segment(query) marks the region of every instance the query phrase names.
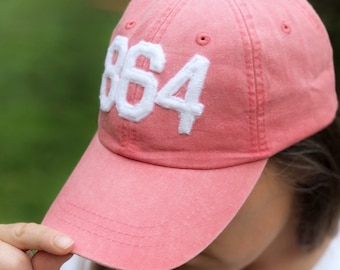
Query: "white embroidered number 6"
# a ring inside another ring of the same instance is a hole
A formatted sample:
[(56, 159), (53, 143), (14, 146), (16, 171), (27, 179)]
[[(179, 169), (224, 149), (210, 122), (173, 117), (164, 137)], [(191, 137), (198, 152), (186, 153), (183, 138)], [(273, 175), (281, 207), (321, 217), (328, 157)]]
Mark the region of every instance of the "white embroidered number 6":
[[(155, 77), (151, 72), (147, 72), (136, 68), (136, 61), (139, 56), (143, 56), (150, 59), (150, 70), (158, 73), (162, 72), (165, 64), (165, 60), (163, 51), (160, 45), (153, 44), (142, 41), (130, 49), (126, 57), (125, 65), (124, 64), (120, 82), (118, 86), (119, 91), (117, 93), (117, 109), (120, 116), (131, 121), (138, 122), (147, 116), (152, 112), (154, 105), (154, 100), (156, 96), (158, 83)], [(142, 99), (138, 104), (134, 105), (128, 104), (127, 97), (128, 88), (130, 83), (138, 84), (144, 88)]]
[[(109, 112), (115, 102), (118, 113), (121, 117), (131, 121), (138, 122), (148, 116), (153, 110), (155, 103), (164, 108), (174, 110), (179, 113), (179, 123), (178, 132), (181, 134), (189, 134), (191, 130), (196, 118), (202, 114), (205, 106), (199, 102), (199, 99), (210, 63), (208, 59), (200, 55), (196, 55), (157, 93), (158, 82), (153, 73), (136, 68), (136, 62), (139, 56), (143, 56), (151, 61), (149, 69), (154, 72), (161, 73), (165, 65), (165, 58), (164, 53), (160, 45), (142, 41), (128, 50), (128, 39), (118, 35), (113, 41), (108, 51), (105, 63), (105, 70), (102, 79), (102, 83), (100, 91), (100, 107), (102, 111)], [(142, 99), (136, 104), (130, 104), (127, 100), (129, 85), (131, 82), (141, 86), (144, 89)], [(188, 84), (184, 98), (180, 98), (175, 96), (188, 81)], [(115, 64), (111, 63), (115, 53), (119, 54)], [(111, 84), (108, 90), (108, 83), (111, 79)]]

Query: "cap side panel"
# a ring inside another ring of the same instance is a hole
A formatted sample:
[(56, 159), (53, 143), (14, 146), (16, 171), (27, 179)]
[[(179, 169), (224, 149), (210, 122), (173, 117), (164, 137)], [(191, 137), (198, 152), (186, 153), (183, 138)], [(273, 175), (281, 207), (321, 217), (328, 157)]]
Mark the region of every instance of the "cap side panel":
[[(265, 130), (265, 89), (263, 77), (262, 62), (262, 47), (261, 42), (257, 34), (253, 19), (245, 2), (238, 0), (227, 1), (234, 13), (239, 27), (240, 35), (242, 38), (245, 58), (247, 83), (248, 87), (249, 111), (249, 127), (251, 142), (251, 148), (254, 153), (267, 152), (268, 148)], [(232, 1), (234, 5), (231, 4)]]
[(262, 43), (263, 53), (264, 79), (268, 87), (266, 91), (266, 118), (267, 134), (270, 149), (273, 154), (315, 133), (323, 128), (333, 120), (337, 105), (337, 101), (335, 89), (332, 50), (327, 34), (320, 20), (307, 1), (299, 0), (282, 1), (279, 9), (275, 8), (276, 3), (272, 1), (264, 1), (261, 7), (267, 10), (272, 10), (270, 14), (261, 13), (261, 9), (256, 5), (255, 1), (251, 1), (251, 8), (256, 15), (254, 19), (261, 40), (267, 41)]

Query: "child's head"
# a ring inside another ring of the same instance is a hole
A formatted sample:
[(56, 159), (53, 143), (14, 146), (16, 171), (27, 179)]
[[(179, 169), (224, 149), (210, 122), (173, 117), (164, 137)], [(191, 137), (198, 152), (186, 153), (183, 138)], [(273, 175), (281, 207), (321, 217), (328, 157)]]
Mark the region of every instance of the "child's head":
[[(255, 226), (269, 226), (274, 235), (288, 221), (297, 223), (299, 241), (305, 248), (313, 248), (333, 230), (338, 209), (331, 209), (318, 226), (323, 229), (314, 239), (311, 227), (304, 232), (305, 223), (310, 224), (315, 218), (306, 215), (305, 200), (310, 193), (332, 180), (330, 191), (338, 192), (338, 169), (318, 154), (309, 154), (314, 147), (303, 143), (290, 147), (320, 131), (333, 121), (337, 108), (331, 46), (326, 32), (316, 13), (305, 0), (216, 0), (212, 1), (182, 0), (133, 0), (114, 31), (107, 54), (100, 92), (100, 110), (98, 131), (86, 152), (45, 218), (45, 223), (70, 235), (76, 241), (75, 252), (106, 265), (122, 269), (171, 269), (189, 260), (229, 230), (245, 228), (249, 235), (260, 236)], [(309, 172), (310, 164), (317, 164), (320, 170)], [(318, 181), (321, 171), (332, 177)], [(319, 203), (324, 191), (318, 191), (315, 202)], [(261, 237), (263, 245), (270, 238)], [(237, 239), (240, 233), (230, 234)], [(290, 209), (297, 209), (293, 216)]]

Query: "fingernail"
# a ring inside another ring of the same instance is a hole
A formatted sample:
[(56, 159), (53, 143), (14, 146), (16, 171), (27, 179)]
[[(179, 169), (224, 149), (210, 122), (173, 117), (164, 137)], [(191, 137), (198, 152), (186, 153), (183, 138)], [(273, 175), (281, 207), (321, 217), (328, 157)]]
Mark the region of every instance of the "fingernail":
[(74, 241), (70, 238), (66, 236), (59, 236), (55, 237), (53, 241), (56, 246), (61, 249), (67, 249), (73, 245)]

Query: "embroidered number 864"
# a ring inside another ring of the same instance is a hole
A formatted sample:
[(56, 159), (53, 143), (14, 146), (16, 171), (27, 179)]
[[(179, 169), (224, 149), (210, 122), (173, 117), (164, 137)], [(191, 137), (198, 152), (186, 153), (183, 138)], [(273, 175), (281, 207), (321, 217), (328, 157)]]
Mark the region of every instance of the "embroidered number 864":
[[(162, 73), (166, 62), (163, 50), (160, 45), (142, 41), (128, 49), (128, 38), (121, 36), (117, 36), (111, 44), (108, 50), (105, 62), (105, 70), (102, 77), (102, 82), (100, 92), (100, 108), (102, 111), (109, 112), (114, 104), (120, 117), (131, 121), (138, 122), (148, 116), (153, 110), (155, 103), (164, 108), (177, 111), (179, 114), (179, 121), (178, 132), (181, 134), (189, 134), (195, 121), (195, 119), (203, 113), (204, 105), (199, 102), (199, 99), (210, 63), (208, 59), (200, 55), (196, 55), (171, 79), (157, 92), (158, 81), (152, 72)], [(130, 82), (136, 84), (144, 88), (143, 95), (140, 101), (136, 104), (130, 104), (127, 99), (128, 90)], [(150, 60), (150, 72), (136, 68), (136, 61), (141, 55)], [(186, 92), (184, 98), (174, 96), (188, 81)], [(117, 58), (115, 63), (111, 63), (115, 53), (117, 53)], [(108, 90), (108, 81), (112, 82)]]

